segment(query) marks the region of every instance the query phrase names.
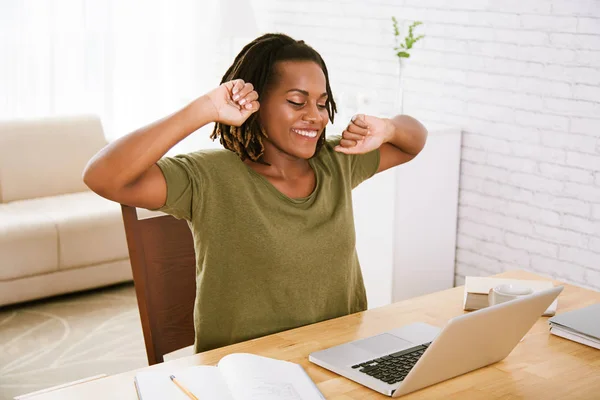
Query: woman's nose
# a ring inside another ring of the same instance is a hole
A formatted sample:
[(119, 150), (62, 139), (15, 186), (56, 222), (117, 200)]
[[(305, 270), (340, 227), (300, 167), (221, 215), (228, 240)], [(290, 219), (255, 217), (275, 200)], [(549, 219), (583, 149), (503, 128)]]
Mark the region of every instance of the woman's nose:
[(307, 121), (316, 122), (320, 118), (320, 114), (317, 106), (308, 106), (307, 111), (304, 115), (303, 119)]

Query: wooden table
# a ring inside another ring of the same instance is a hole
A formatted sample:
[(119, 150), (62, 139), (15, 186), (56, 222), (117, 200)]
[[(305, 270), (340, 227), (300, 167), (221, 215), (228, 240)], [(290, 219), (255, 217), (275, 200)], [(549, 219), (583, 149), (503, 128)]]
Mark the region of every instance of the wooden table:
[[(298, 363), (302, 365), (327, 399), (343, 400), (358, 399), (386, 399), (387, 397), (308, 362), (308, 353), (345, 342), (374, 335), (413, 322), (421, 321), (442, 327), (451, 317), (462, 314), (463, 286), (443, 291), (355, 314), (315, 324), (148, 367), (154, 370), (174, 371), (184, 367), (202, 364), (215, 364), (225, 355), (236, 352), (247, 352)], [(550, 334), (546, 316), (541, 318), (505, 360), (489, 366), (404, 396), (403, 399), (503, 399), (600, 399), (600, 351)], [(101, 400), (113, 399), (128, 400), (137, 400), (133, 380), (136, 370), (30, 397), (28, 400), (72, 399)], [(566, 284), (565, 289), (559, 297), (557, 313), (583, 307), (600, 301), (600, 293)], [(547, 279), (524, 271), (512, 271), (497, 275), (501, 277), (527, 279)]]

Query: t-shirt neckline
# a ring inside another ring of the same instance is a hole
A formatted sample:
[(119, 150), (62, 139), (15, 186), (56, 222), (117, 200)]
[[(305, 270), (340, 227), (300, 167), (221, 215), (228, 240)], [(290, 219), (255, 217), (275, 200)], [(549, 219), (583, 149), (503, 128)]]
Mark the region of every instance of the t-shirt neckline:
[(265, 185), (270, 191), (278, 197), (284, 200), (294, 204), (304, 204), (312, 200), (315, 196), (320, 184), (320, 180), (319, 176), (315, 167), (313, 158), (308, 159), (309, 164), (313, 171), (315, 175), (315, 187), (311, 193), (308, 196), (299, 198), (292, 198), (286, 195), (280, 191), (265, 177), (246, 164), (247, 163), (242, 162), (248, 171), (250, 175), (252, 175)]

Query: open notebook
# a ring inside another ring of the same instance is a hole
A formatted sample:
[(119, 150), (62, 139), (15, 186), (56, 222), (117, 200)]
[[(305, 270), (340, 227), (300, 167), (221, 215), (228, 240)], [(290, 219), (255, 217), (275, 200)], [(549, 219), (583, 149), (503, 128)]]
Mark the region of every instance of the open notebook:
[(174, 375), (180, 383), (201, 400), (320, 400), (324, 398), (314, 383), (299, 364), (264, 357), (245, 353), (235, 353), (223, 357), (216, 366), (195, 366), (176, 371), (144, 371), (136, 374), (135, 381), (138, 397), (142, 400), (185, 400), (189, 399), (170, 379), (170, 375)]

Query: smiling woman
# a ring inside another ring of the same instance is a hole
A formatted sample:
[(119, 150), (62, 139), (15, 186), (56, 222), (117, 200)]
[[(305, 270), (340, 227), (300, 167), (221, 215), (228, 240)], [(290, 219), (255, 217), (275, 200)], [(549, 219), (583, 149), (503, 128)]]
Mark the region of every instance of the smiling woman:
[[(356, 251), (351, 190), (378, 172), (410, 160), (423, 148), (427, 132), (417, 120), (403, 115), (388, 119), (365, 115), (354, 116), (340, 137), (327, 139), (325, 132), (336, 111), (326, 66), (319, 53), (303, 42), (282, 34), (266, 34), (246, 45), (225, 74), (219, 87), (200, 97), (183, 109), (151, 125), (141, 128), (110, 144), (91, 159), (84, 173), (85, 183), (100, 195), (123, 204), (159, 210), (187, 220), (194, 236), (198, 276), (194, 316), (196, 335), (195, 348), (198, 352), (367, 309), (364, 284)], [(176, 143), (210, 122), (216, 122), (212, 138), (219, 138), (225, 150), (204, 150), (172, 157), (163, 157)]]

